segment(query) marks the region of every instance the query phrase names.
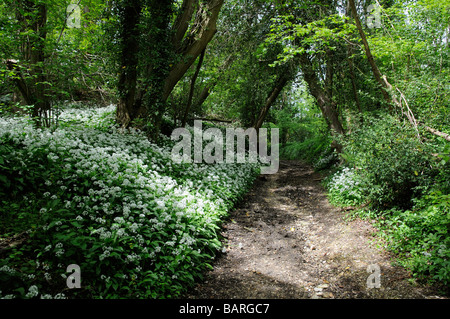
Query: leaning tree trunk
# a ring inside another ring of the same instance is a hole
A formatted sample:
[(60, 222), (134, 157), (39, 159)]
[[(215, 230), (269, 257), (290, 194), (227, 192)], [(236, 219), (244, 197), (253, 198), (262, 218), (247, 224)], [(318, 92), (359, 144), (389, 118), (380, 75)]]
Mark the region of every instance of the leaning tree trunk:
[(322, 113), (328, 125), (332, 131), (338, 134), (343, 134), (344, 132), (342, 125), (339, 119), (339, 115), (337, 111), (337, 105), (330, 97), (320, 84), (317, 76), (313, 69), (311, 62), (305, 52), (299, 56), (299, 58), (304, 78), (307, 83), (311, 93), (315, 98)]
[(208, 97), (213, 89), (217, 84), (219, 82), (225, 71), (230, 65), (233, 61), (233, 57), (229, 56), (219, 68), (217, 72), (216, 73), (216, 77), (210, 81), (210, 82), (205, 85), (197, 97), (197, 99), (194, 104), (194, 107), (197, 108), (201, 107)]
[(351, 10), (359, 33), (362, 41), (367, 58), (372, 70), (372, 72), (377, 82), (381, 88), (381, 92), (385, 100), (388, 104), (390, 106), (393, 99), (389, 95), (385, 81), (383, 81), (383, 76), (377, 66), (375, 62), (374, 58), (372, 54), (367, 40), (360, 21), (358, 16), (354, 0), (349, 0), (349, 5)]
[[(137, 81), (136, 66), (138, 62), (137, 57), (141, 49), (138, 45), (138, 39), (141, 35), (137, 27), (141, 14), (139, 0), (129, 0), (129, 6), (122, 9), (130, 15), (130, 19), (124, 19), (122, 23), (124, 28), (122, 36), (123, 41), (130, 44), (122, 46), (122, 62), (119, 85), (121, 94), (117, 112), (117, 120), (123, 126), (128, 126), (137, 117), (143, 114), (149, 116), (145, 119), (150, 121), (152, 125), (152, 137), (155, 141), (158, 137), (167, 99), (176, 85), (212, 39), (217, 30), (216, 25), (217, 19), (224, 0), (205, 0), (200, 3), (196, 0), (184, 0), (171, 32), (166, 32), (167, 38), (157, 42), (160, 48), (163, 42), (165, 46), (158, 56), (167, 56), (167, 61), (159, 61), (156, 66), (152, 61), (146, 61), (147, 66), (144, 73), (145, 78), (139, 91), (136, 90)], [(159, 1), (150, 8), (154, 13), (152, 21), (156, 29), (167, 20), (167, 10), (158, 10), (170, 4), (166, 1)], [(161, 64), (172, 66), (167, 72), (161, 68)], [(152, 112), (148, 112), (149, 108), (156, 105), (156, 109)], [(193, 23), (194, 8), (198, 8)], [(170, 55), (176, 55), (180, 58), (175, 60)], [(170, 42), (170, 48), (165, 47)]]
[(166, 101), (175, 86), (206, 47), (217, 31), (216, 25), (221, 7), (222, 7), (224, 0), (208, 0), (205, 4), (200, 6), (195, 20), (193, 24), (199, 27), (193, 29), (190, 33), (179, 46), (181, 53), (181, 58), (178, 63), (173, 66), (168, 75), (165, 81), (162, 97), (163, 101)]
[[(358, 110), (362, 115), (362, 110), (356, 84), (356, 77), (354, 71), (353, 59), (352, 54), (353, 56), (353, 50), (351, 46), (348, 42), (347, 47), (347, 59), (349, 70), (349, 74), (351, 82), (353, 95)], [(348, 1), (345, 14), (348, 17), (352, 16), (351, 15), (351, 11), (350, 4)], [(347, 19), (345, 24), (349, 23)]]
[[(220, 10), (223, 4), (224, 0), (207, 0), (200, 3), (191, 29), (180, 43), (172, 43), (175, 53), (179, 55), (178, 63), (174, 64), (165, 77), (161, 90), (161, 94), (155, 97), (159, 106), (158, 111), (152, 118), (153, 127), (152, 138), (155, 142), (158, 139), (163, 115), (166, 109), (166, 102), (176, 84), (180, 81), (187, 71), (199, 56), (205, 49), (208, 43), (210, 42), (217, 31), (216, 24)], [(185, 29), (185, 24), (181, 23), (179, 28)], [(176, 37), (176, 40), (180, 41), (180, 37)], [(183, 2), (193, 2), (189, 0)]]
[(288, 76), (286, 75), (282, 75), (278, 80), (273, 88), (260, 112), (260, 113), (253, 126), (258, 132), (260, 129), (266, 117), (269, 110), (272, 105), (276, 100), (282, 90), (288, 81)]
[[(359, 31), (362, 41), (364, 45), (366, 55), (371, 66), (374, 76), (376, 80), (382, 88), (381, 90), (386, 101), (389, 105), (393, 104), (400, 109), (401, 113), (407, 117), (411, 124), (416, 130), (418, 132), (417, 126), (421, 125), (429, 132), (435, 135), (443, 138), (450, 142), (450, 135), (446, 133), (441, 132), (428, 126), (421, 122), (416, 120), (403, 94), (397, 87), (396, 90), (400, 92), (401, 100), (397, 99), (394, 94), (389, 95), (388, 92), (394, 90), (393, 86), (389, 83), (386, 77), (382, 75), (378, 68), (372, 55), (364, 32), (357, 14), (357, 12), (354, 0), (349, 0), (349, 5), (352, 11), (358, 31)], [(402, 99), (405, 103), (406, 111), (403, 110)], [(418, 138), (420, 139), (419, 133), (417, 133)]]
[(187, 104), (184, 113), (181, 126), (184, 127), (186, 124), (188, 116), (192, 103), (196, 80), (199, 74), (203, 61), (205, 53), (204, 49), (201, 54), (198, 62), (193, 76), (191, 80), (190, 87)]

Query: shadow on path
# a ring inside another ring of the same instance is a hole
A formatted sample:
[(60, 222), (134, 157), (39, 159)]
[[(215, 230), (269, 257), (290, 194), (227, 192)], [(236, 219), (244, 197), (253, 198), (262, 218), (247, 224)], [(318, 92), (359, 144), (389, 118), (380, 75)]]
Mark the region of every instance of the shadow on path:
[[(278, 174), (261, 176), (239, 206), (231, 213), (222, 230), (226, 251), (217, 258), (213, 265), (214, 269), (205, 275), (205, 279), (187, 294), (185, 298), (295, 299), (310, 298), (433, 298), (436, 294), (429, 288), (415, 286), (409, 283), (410, 276), (403, 268), (392, 266), (388, 254), (371, 243), (375, 231), (369, 222), (360, 220), (345, 222), (341, 210), (330, 205), (320, 184), (320, 175), (309, 166), (299, 161), (281, 161)], [(371, 264), (378, 264), (381, 270), (381, 288), (367, 288), (367, 267)]]

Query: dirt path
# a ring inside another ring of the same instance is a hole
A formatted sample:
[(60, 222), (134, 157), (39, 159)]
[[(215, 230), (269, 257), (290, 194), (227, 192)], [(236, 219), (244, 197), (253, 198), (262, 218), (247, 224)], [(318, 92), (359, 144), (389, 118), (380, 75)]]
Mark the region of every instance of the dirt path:
[[(332, 207), (328, 202), (324, 191), (320, 184), (320, 175), (316, 173), (308, 166), (297, 161), (281, 161), (279, 173), (259, 178), (251, 191), (241, 205), (231, 214), (230, 219), (224, 226), (223, 233), (227, 250), (213, 263), (214, 269), (206, 274), (205, 281), (198, 285), (185, 298), (262, 298), (266, 299), (287, 298), (435, 298), (436, 294), (429, 288), (417, 287), (408, 282), (409, 275), (404, 269), (392, 266), (388, 255), (371, 243), (373, 230), (369, 222), (359, 220), (348, 222), (343, 220), (344, 214), (340, 209)], [(367, 266), (376, 263), (381, 269), (380, 288), (367, 289)]]

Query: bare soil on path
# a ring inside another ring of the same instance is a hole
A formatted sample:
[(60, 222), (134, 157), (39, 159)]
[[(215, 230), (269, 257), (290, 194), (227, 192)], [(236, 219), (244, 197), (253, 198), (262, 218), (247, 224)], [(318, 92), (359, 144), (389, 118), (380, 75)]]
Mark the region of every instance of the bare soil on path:
[[(320, 183), (321, 175), (313, 170), (310, 166), (298, 161), (281, 161), (278, 173), (259, 177), (246, 197), (232, 213), (223, 226), (222, 233), (226, 250), (213, 263), (214, 269), (207, 273), (203, 282), (197, 284), (185, 297), (199, 299), (215, 298), (232, 299), (280, 299), (333, 298), (337, 299), (392, 298), (440, 298), (434, 288), (418, 285), (412, 282), (410, 275), (404, 268), (392, 265), (391, 256), (383, 249), (376, 246), (374, 235), (375, 231), (370, 222), (357, 219), (351, 221), (345, 220), (345, 214), (342, 209), (331, 206), (327, 200), (326, 193)], [(380, 288), (368, 288), (367, 279), (371, 274), (367, 271), (368, 265), (377, 264), (380, 269)]]

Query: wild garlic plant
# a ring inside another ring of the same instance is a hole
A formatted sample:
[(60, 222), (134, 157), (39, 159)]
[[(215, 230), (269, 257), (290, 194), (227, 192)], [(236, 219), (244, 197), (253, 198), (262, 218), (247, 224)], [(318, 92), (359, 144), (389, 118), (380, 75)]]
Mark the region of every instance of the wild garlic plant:
[[(260, 169), (254, 164), (177, 164), (172, 162), (170, 144), (166, 138), (161, 145), (152, 144), (139, 130), (121, 130), (113, 124), (114, 106), (94, 109), (67, 109), (60, 114), (60, 128), (36, 129), (24, 118), (0, 119), (0, 142), (10, 146), (5, 176), (10, 180), (10, 190), (18, 184), (13, 197), (8, 198), (6, 192), (0, 193), (9, 204), (4, 206), (13, 215), (36, 216), (36, 224), (28, 232), (30, 237), (21, 248), (22, 254), (12, 254), (0, 261), (0, 276), (5, 277), (2, 286), (3, 296), (46, 298), (56, 296), (64, 290), (67, 297), (82, 297), (105, 298), (111, 297), (154, 298), (177, 296), (197, 278), (208, 266), (221, 245), (217, 231), (222, 219), (233, 205), (248, 189)], [(68, 264), (79, 264), (81, 271), (82, 288), (67, 291), (65, 270)], [(15, 273), (1, 270), (14, 269)], [(15, 207), (20, 211), (11, 211)]]

